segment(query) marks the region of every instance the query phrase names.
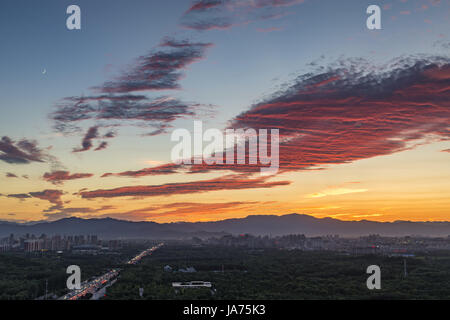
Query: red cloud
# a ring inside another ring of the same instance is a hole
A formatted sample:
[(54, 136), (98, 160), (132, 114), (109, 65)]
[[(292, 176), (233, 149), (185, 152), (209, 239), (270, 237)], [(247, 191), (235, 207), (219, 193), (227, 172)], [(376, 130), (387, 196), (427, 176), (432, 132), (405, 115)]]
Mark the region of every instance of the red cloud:
[(271, 188), (276, 186), (289, 185), (290, 181), (283, 181), (267, 182), (268, 177), (261, 177), (253, 179), (248, 178), (246, 175), (232, 175), (208, 180), (181, 183), (172, 183), (160, 185), (140, 186), (129, 186), (106, 190), (99, 190), (80, 192), (82, 198), (94, 198), (101, 197), (105, 198), (131, 196), (142, 196), (146, 197), (159, 196), (167, 196), (177, 194), (199, 193), (211, 191), (224, 190), (233, 190), (255, 188)]
[(88, 178), (93, 176), (93, 174), (87, 173), (78, 173), (70, 174), (70, 172), (66, 171), (52, 171), (54, 172), (46, 173), (44, 174), (43, 179), (54, 184), (61, 184), (64, 182), (63, 181), (79, 179), (84, 178)]
[(223, 4), (223, 0), (200, 0), (193, 4), (187, 11), (187, 13), (197, 11), (204, 11), (204, 10), (217, 7)]
[(441, 139), (450, 139), (450, 64), (448, 58), (433, 58), (428, 60), (402, 59), (394, 63), (386, 72), (365, 72), (366, 65), (351, 62), (343, 67), (300, 77), (282, 93), (253, 106), (250, 110), (239, 115), (231, 123), (232, 128), (279, 128), (282, 142), (280, 146), (280, 170), (294, 170), (311, 168), (327, 164), (344, 163), (376, 156), (394, 153), (411, 147), (411, 142), (433, 135)]
[[(395, 61), (378, 72), (365, 70), (371, 67), (361, 61), (339, 62), (339, 67), (319, 67), (320, 72), (314, 72), (301, 76), (282, 92), (255, 105), (235, 118), (231, 123), (230, 128), (252, 128), (257, 129), (276, 128), (280, 129), (280, 172), (295, 170), (318, 170), (322, 165), (345, 163), (377, 156), (390, 154), (414, 147), (414, 143), (431, 136), (441, 139), (450, 139), (450, 105), (450, 67), (449, 58), (433, 58), (426, 59), (403, 58)], [(207, 164), (182, 165), (168, 164), (157, 167), (114, 174), (118, 176), (139, 176), (175, 173), (185, 169), (188, 173), (200, 173), (217, 170), (227, 170), (249, 174), (258, 172), (261, 165), (249, 165), (248, 157), (245, 165)]]
[[(243, 209), (247, 207), (251, 207), (260, 202), (247, 201), (245, 202), (236, 202), (214, 203), (200, 203), (184, 202), (172, 203), (164, 205), (156, 205), (149, 207), (142, 208), (121, 213), (112, 213), (102, 214), (100, 217), (111, 217), (121, 219), (140, 221), (150, 218), (175, 216), (178, 218), (186, 217), (192, 219), (193, 215), (196, 216), (207, 215), (208, 217), (211, 213), (218, 214), (228, 212), (238, 209)], [(98, 215), (92, 215), (92, 217), (99, 217)]]
[(137, 177), (156, 175), (164, 175), (177, 173), (177, 168), (178, 170), (179, 166), (172, 164), (166, 164), (157, 167), (149, 168), (145, 168), (140, 170), (134, 171), (127, 171), (119, 173), (113, 174), (115, 173), (106, 173), (101, 176), (102, 177), (116, 176)]

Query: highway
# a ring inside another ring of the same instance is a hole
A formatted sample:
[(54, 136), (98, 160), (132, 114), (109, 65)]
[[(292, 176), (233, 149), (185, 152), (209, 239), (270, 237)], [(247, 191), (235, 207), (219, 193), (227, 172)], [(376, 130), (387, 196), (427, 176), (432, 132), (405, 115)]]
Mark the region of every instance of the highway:
[(89, 293), (95, 294), (94, 293), (99, 290), (103, 287), (108, 284), (108, 282), (116, 278), (119, 274), (120, 269), (112, 269), (103, 275), (95, 278), (90, 281), (85, 281), (81, 283), (81, 288), (73, 290), (67, 294), (58, 299), (63, 300), (75, 300), (79, 299)]
[(161, 247), (164, 244), (162, 243), (161, 243), (157, 245), (148, 249), (147, 249), (127, 262), (127, 264), (135, 264), (139, 262), (142, 258), (150, 254), (154, 251)]
[[(81, 288), (73, 290), (58, 299), (59, 300), (77, 300), (83, 297), (89, 293), (93, 295), (91, 299), (96, 300), (103, 297), (107, 287), (111, 285), (116, 281), (118, 276), (120, 272), (120, 269), (112, 269), (106, 273), (89, 281), (85, 281), (81, 283)], [(126, 264), (131, 265), (137, 264), (142, 258), (150, 254), (159, 248), (164, 244), (162, 243), (147, 249), (140, 253), (136, 256), (129, 260)]]
[(93, 292), (93, 296), (89, 299), (92, 300), (98, 300), (105, 296), (106, 292), (106, 288), (113, 285), (117, 280), (117, 278), (112, 280), (110, 282), (94, 293)]

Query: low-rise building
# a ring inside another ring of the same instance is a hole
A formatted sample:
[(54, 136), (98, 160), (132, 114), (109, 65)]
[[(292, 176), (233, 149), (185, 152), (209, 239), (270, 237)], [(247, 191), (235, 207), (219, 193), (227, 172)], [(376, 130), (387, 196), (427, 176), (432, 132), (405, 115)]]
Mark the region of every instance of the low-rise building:
[(177, 289), (184, 288), (210, 288), (212, 287), (212, 283), (211, 282), (201, 281), (191, 281), (187, 282), (173, 282), (171, 286)]

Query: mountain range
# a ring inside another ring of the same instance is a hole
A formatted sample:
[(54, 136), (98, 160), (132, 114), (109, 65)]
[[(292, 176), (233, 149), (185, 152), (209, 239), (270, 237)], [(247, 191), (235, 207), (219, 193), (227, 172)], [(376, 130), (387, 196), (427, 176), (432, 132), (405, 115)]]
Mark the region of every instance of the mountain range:
[(7, 222), (0, 222), (0, 237), (5, 237), (12, 233), (16, 235), (32, 234), (39, 235), (43, 234), (50, 235), (82, 235), (95, 234), (104, 239), (120, 238), (125, 239), (135, 238), (162, 239), (183, 239), (195, 236), (203, 238), (228, 234), (245, 234), (277, 236), (289, 234), (303, 234), (307, 236), (315, 236), (335, 234), (346, 237), (353, 237), (372, 234), (378, 234), (384, 236), (395, 236), (418, 235), (425, 236), (446, 237), (450, 235), (450, 222), (446, 221), (438, 222), (416, 222), (408, 221), (378, 222), (365, 220), (357, 221), (346, 221), (330, 218), (316, 218), (312, 216), (300, 214), (288, 214), (279, 216), (273, 215), (252, 215), (247, 217), (208, 222), (177, 222), (173, 223), (137, 222), (109, 218), (93, 219), (85, 219), (73, 217), (50, 222), (39, 222), (32, 224), (27, 224)]

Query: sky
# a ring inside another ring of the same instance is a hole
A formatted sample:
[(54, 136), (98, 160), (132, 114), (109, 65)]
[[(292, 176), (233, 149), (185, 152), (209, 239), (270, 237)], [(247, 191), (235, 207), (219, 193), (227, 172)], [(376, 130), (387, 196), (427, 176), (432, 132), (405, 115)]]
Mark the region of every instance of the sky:
[[(282, 214), (297, 213), (348, 220), (396, 221), (441, 221), (450, 219), (450, 40), (450, 0), (398, 0), (376, 1), (350, 0), (184, 0), (162, 1), (4, 0), (0, 13), (0, 220), (21, 222), (59, 219), (67, 217), (95, 218), (108, 217), (137, 221), (173, 222), (178, 221), (210, 221), (259, 214)], [(193, 133), (194, 121), (202, 121), (205, 129), (278, 129), (280, 134), (279, 169), (275, 175), (260, 175), (261, 165), (173, 164), (170, 154), (176, 143), (170, 140), (173, 130), (185, 129)], [(81, 30), (68, 30), (66, 7), (74, 4), (81, 8)], [(381, 7), (381, 30), (369, 30), (366, 25), (368, 5)]]

